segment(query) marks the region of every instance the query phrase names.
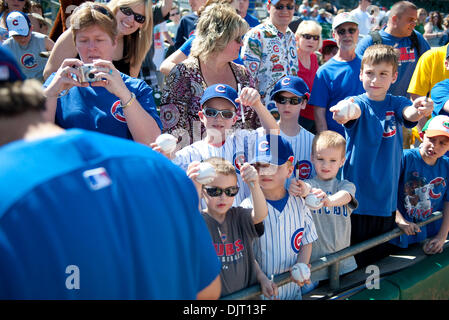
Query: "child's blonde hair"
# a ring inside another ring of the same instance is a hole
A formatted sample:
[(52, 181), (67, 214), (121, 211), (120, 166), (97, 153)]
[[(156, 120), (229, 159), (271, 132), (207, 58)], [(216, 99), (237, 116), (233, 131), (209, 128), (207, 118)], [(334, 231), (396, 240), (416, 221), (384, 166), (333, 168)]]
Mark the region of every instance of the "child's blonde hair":
[(342, 157), (345, 157), (346, 142), (345, 138), (340, 134), (334, 131), (326, 130), (316, 134), (313, 140), (312, 145), (312, 153), (313, 155), (317, 153), (317, 151), (327, 148), (334, 148), (342, 150)]
[(363, 55), (361, 65), (361, 70), (363, 71), (364, 64), (368, 64), (373, 65), (379, 64), (383, 62), (389, 64), (393, 66), (393, 73), (396, 73), (398, 69), (398, 65), (399, 57), (397, 52), (392, 46), (383, 44), (376, 44), (378, 45), (373, 45), (367, 48)]
[(213, 157), (203, 161), (212, 165), (214, 168), (217, 174), (227, 175), (225, 176), (231, 175), (235, 176), (237, 179), (237, 176), (235, 168), (230, 161), (224, 159), (219, 157)]

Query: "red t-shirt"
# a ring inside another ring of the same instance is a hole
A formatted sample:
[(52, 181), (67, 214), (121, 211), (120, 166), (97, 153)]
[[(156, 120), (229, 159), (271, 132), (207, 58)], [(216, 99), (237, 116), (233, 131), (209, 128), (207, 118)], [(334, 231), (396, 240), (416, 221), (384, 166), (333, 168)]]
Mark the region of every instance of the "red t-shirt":
[[(310, 57), (311, 61), (310, 69), (308, 69), (304, 67), (299, 59), (298, 60), (299, 67), (298, 76), (302, 78), (306, 83), (309, 88), (310, 93), (312, 90), (314, 78), (318, 68), (319, 67), (317, 57), (313, 52)], [(307, 104), (306, 108), (303, 110), (301, 110), (300, 116), (311, 120), (314, 120), (313, 106)]]

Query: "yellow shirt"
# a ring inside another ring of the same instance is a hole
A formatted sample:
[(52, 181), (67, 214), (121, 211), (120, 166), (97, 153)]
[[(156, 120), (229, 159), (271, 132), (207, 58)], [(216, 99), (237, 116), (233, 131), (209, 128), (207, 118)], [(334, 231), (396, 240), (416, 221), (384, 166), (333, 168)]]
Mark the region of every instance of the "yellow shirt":
[(448, 45), (445, 46), (433, 48), (425, 52), (419, 59), (410, 82), (408, 89), (408, 93), (412, 94), (416, 94), (420, 96), (426, 96), (428, 92), (430, 92), (434, 85), (443, 80), (449, 78), (449, 70), (446, 69), (445, 64), (445, 59)]

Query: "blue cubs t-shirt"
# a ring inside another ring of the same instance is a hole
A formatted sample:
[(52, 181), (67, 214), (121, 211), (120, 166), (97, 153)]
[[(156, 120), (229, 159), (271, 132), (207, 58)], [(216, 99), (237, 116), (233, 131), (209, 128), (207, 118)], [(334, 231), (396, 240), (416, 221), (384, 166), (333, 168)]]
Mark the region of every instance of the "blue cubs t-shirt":
[(198, 196), (193, 184), (183, 171), (163, 156), (140, 144), (93, 132), (74, 129), (63, 134), (42, 140), (13, 142), (0, 148), (0, 192), (2, 196), (0, 203), (0, 299), (195, 299), (197, 293), (210, 284), (220, 272), (220, 263), (216, 255), (209, 232), (198, 210)]
[[(443, 211), (445, 202), (449, 201), (449, 187), (448, 183), (449, 171), (449, 158), (445, 156), (439, 158), (433, 166), (424, 162), (418, 148), (413, 149), (404, 150), (401, 165), (401, 173), (399, 182), (398, 199), (398, 209), (406, 220), (412, 222), (417, 223), (429, 219), (435, 211)], [(420, 228), (421, 232), (408, 236), (404, 234), (399, 237), (392, 240), (391, 242), (401, 247), (408, 247), (409, 244), (420, 242), (437, 234), (442, 224), (442, 219), (438, 220)]]
[[(84, 129), (98, 132), (132, 140), (132, 136), (129, 130), (119, 98), (111, 93), (106, 89), (102, 87), (72, 87), (67, 94), (58, 99), (55, 119), (55, 123), (65, 129), (74, 128)], [(162, 131), (162, 123), (159, 117), (154, 100), (152, 89), (143, 80), (137, 79), (121, 73), (122, 78), (129, 91), (134, 93), (138, 101), (146, 112), (153, 117)], [(45, 82), (44, 87), (48, 86), (54, 78), (55, 72)]]
[(315, 77), (309, 103), (311, 105), (327, 109), (326, 110), (326, 119), (328, 130), (332, 130), (344, 135), (344, 127), (332, 119), (333, 113), (328, 110), (340, 101), (350, 96), (358, 95), (364, 93), (365, 91), (359, 78), (361, 64), (361, 60), (360, 56), (356, 56), (352, 61), (348, 62), (339, 61), (333, 58), (323, 65), (319, 67)]
[(403, 97), (387, 94), (385, 100), (381, 101), (370, 100), (366, 94), (353, 97), (355, 103), (359, 105), (361, 110), (361, 117), (345, 124), (347, 144), (346, 149), (346, 159), (343, 169), (343, 177), (356, 185), (356, 198), (359, 202), (359, 207), (352, 212), (356, 214), (388, 217), (396, 210), (397, 202), (397, 193), (403, 144), (402, 131), (402, 125), (413, 127), (417, 123), (404, 120), (402, 112), (404, 108), (412, 104), (410, 100)]

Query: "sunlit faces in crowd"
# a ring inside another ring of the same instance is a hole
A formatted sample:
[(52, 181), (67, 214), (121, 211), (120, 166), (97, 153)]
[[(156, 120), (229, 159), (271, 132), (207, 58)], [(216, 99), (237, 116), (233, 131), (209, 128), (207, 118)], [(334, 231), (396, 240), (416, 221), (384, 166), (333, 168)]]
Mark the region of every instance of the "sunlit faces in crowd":
[(313, 150), (312, 155), (312, 162), (315, 168), (316, 173), (318, 178), (323, 181), (330, 180), (336, 177), (339, 170), (344, 164), (345, 160), (345, 152), (344, 148), (340, 147), (317, 147), (317, 150)]
[(277, 190), (284, 187), (285, 181), (292, 175), (294, 168), (292, 163), (293, 159), (292, 159), (281, 165), (278, 165), (258, 162), (253, 165), (257, 169), (259, 176), (259, 183), (262, 189), (269, 191), (272, 190)]
[(291, 119), (298, 119), (301, 110), (304, 109), (307, 103), (307, 100), (297, 96), (294, 94), (287, 91), (283, 91), (275, 94), (274, 100), (280, 116), (282, 120), (287, 121)]
[(112, 61), (112, 57), (116, 44), (116, 40), (111, 38), (109, 34), (98, 25), (92, 25), (92, 26), (84, 28), (78, 31), (77, 32), (75, 43), (76, 48), (81, 58), (84, 63), (92, 63), (93, 60), (100, 59)]
[(395, 36), (398, 37), (406, 37), (410, 36), (416, 26), (417, 22), (418, 14), (417, 10), (412, 8), (407, 8), (402, 14), (398, 14), (395, 18), (393, 24), (394, 22), (394, 26)]
[(385, 62), (381, 62), (376, 64), (364, 63), (360, 73), (360, 79), (366, 92), (368, 96), (371, 100), (381, 101), (385, 99), (385, 96), (392, 83), (396, 81), (398, 76), (398, 72), (394, 70), (393, 64)]
[(214, 98), (205, 102), (201, 110), (198, 114), (201, 122), (202, 122), (206, 129), (207, 136), (212, 139), (213, 139), (212, 143), (220, 143), (224, 141), (226, 136), (226, 131), (230, 131), (237, 120), (236, 110), (234, 105), (226, 99), (222, 98)]
[(238, 192), (239, 188), (237, 185), (237, 176), (231, 174), (227, 175), (219, 173), (218, 172), (216, 178), (210, 184), (202, 186), (202, 193), (204, 198), (207, 205), (207, 212), (213, 216), (220, 216), (225, 214), (231, 207), (233, 203), (235, 196)]
[(357, 24), (350, 22), (346, 22), (337, 27), (333, 32), (333, 36), (340, 50), (345, 51), (349, 51), (354, 50), (357, 44), (358, 40), (359, 32)]
[(141, 28), (146, 19), (145, 12), (145, 5), (142, 3), (138, 3), (138, 4), (126, 6), (124, 5), (120, 6), (116, 13), (117, 25), (118, 30), (119, 34), (126, 35), (132, 34), (140, 28)]

